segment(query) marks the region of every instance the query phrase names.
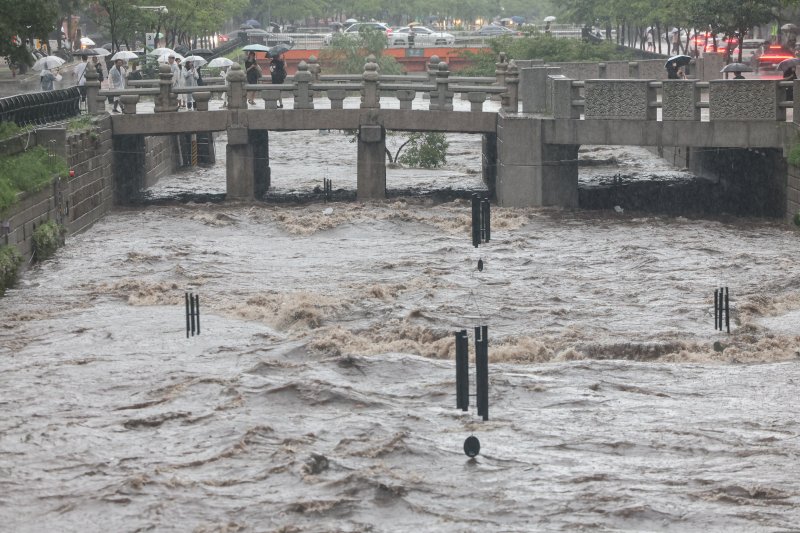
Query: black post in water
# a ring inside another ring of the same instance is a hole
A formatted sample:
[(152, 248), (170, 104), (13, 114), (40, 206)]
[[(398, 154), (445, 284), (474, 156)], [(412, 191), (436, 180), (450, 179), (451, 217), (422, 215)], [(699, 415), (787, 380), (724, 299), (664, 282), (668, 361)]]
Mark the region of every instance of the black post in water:
[(195, 336), (195, 301), (194, 297), (191, 293), (189, 296), (190, 311), (191, 321), (191, 334)]
[(728, 287), (725, 287), (725, 299), (724, 303), (725, 307), (725, 322), (728, 334), (730, 334), (730, 315), (729, 298)]
[(483, 242), (490, 242), (490, 202), (488, 198), (482, 200), (481, 206), (482, 232)]
[(483, 417), (484, 421), (488, 420), (488, 326), (479, 326), (475, 328), (476, 390), (476, 399), (478, 415)]
[(723, 330), (724, 306), (724, 289), (721, 287), (719, 290), (719, 297), (718, 301), (719, 305), (718, 320), (718, 330), (721, 331)]
[(472, 198), (472, 238), (473, 246), (477, 248), (480, 244), (481, 240), (480, 215), (481, 215), (481, 201), (479, 195), (473, 193)]
[(456, 385), (457, 407), (463, 411), (467, 411), (469, 407), (469, 381), (468, 358), (468, 338), (466, 329), (455, 332), (456, 352)]
[(324, 178), (324, 198), (325, 202), (329, 201), (331, 199), (332, 187), (332, 183), (330, 179), (328, 178)]
[(714, 295), (714, 327), (716, 331), (718, 328), (718, 324), (719, 302), (719, 290), (715, 288)]
[(185, 302), (186, 324), (186, 337), (189, 338), (190, 334), (190, 318), (189, 301), (189, 297), (190, 299), (189, 293), (185, 293)]
[(198, 336), (200, 333), (200, 316), (199, 299), (199, 295), (195, 295), (195, 306), (196, 326), (196, 330)]

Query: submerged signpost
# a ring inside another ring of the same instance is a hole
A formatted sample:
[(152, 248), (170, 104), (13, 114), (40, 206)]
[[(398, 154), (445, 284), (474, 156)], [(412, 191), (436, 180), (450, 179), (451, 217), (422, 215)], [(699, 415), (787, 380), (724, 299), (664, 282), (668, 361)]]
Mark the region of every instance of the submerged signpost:
[[(489, 401), (488, 396), (488, 325), (482, 324), (483, 318), (480, 314), (474, 317), (478, 322), (474, 327), (474, 336), (476, 377), (475, 381), (477, 413), (484, 421), (488, 420)], [(467, 328), (455, 332), (456, 364), (456, 406), (463, 411), (469, 411), (469, 338)], [(490, 204), (488, 198), (482, 198), (477, 194), (473, 194), (471, 203), (472, 213), (471, 233), (473, 246), (477, 248), (481, 245), (490, 241)], [(480, 443), (477, 437), (472, 435), (464, 441), (464, 453), (471, 458), (477, 456), (480, 450)], [(484, 267), (484, 260), (479, 257), (477, 265), (478, 272), (482, 272)], [(475, 296), (471, 294), (470, 300)]]

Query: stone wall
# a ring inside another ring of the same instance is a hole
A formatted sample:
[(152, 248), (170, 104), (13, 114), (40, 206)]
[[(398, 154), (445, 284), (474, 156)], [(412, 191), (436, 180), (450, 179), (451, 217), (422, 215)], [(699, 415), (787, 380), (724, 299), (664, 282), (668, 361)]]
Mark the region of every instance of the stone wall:
[(788, 165), (787, 174), (787, 193), (786, 214), (788, 219), (791, 220), (796, 213), (800, 212), (800, 167), (792, 165)]
[[(54, 147), (55, 152), (67, 160), (69, 168), (74, 171), (74, 177), (62, 176), (54, 180), (51, 185), (38, 193), (22, 195), (20, 201), (8, 212), (0, 215), (0, 245), (14, 245), (27, 261), (32, 255), (32, 233), (38, 225), (51, 219), (65, 226), (69, 235), (85, 231), (110, 211), (114, 203), (113, 147), (110, 117), (97, 121), (95, 130), (73, 134), (62, 128), (37, 130), (32, 137), (32, 143)], [(171, 173), (176, 169), (173, 137), (145, 137), (148, 156), (145, 161), (146, 181), (153, 184), (161, 176)]]

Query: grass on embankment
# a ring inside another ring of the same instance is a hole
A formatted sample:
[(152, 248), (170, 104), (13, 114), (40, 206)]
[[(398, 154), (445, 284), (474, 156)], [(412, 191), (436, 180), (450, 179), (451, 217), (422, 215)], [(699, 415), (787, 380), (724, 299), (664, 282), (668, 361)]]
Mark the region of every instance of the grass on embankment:
[(59, 157), (51, 157), (43, 147), (37, 146), (22, 153), (10, 156), (0, 157), (0, 214), (15, 203), (20, 192), (35, 193), (45, 188), (57, 174), (65, 175), (68, 169), (65, 161)]

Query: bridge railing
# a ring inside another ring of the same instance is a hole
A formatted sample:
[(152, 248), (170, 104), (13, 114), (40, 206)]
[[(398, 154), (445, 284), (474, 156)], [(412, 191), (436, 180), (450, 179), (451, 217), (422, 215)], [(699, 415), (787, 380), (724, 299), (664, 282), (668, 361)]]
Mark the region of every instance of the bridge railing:
[(481, 112), (487, 98), (499, 98), (504, 111), (516, 113), (518, 109), (518, 71), (515, 64), (502, 53), (496, 65), (496, 77), (476, 77), (450, 76), (449, 65), (435, 56), (429, 61), (427, 73), (416, 75), (381, 75), (373, 57), (367, 59), (364, 72), (359, 75), (321, 75), (319, 65), (314, 58), (299, 64), (297, 73), (282, 84), (247, 84), (240, 66), (235, 64), (230, 68), (224, 86), (219, 78), (206, 79), (219, 84), (177, 88), (172, 87), (172, 76), (168, 66), (162, 66), (157, 80), (142, 80), (132, 84), (134, 88), (119, 90), (100, 90), (95, 76), (87, 72), (87, 89), (91, 112), (104, 112), (103, 98), (120, 97), (126, 114), (135, 114), (141, 96), (153, 96), (156, 102), (155, 112), (177, 111), (177, 94), (192, 94), (198, 111), (207, 110), (212, 93), (227, 93), (228, 107), (235, 109), (247, 109), (246, 94), (256, 92), (264, 99), (264, 109), (277, 109), (283, 93), (294, 94), (293, 109), (316, 109), (315, 97), (323, 94), (329, 98), (331, 109), (343, 109), (345, 98), (355, 93), (361, 96), (360, 108), (381, 108), (381, 97), (396, 98), (398, 103), (388, 107), (410, 110), (414, 99), (421, 94), (427, 96), (428, 110), (453, 110), (453, 98), (458, 92), (470, 102), (470, 112)]
[(786, 82), (779, 80), (734, 79), (703, 82), (695, 80), (650, 80), (628, 79), (618, 80), (600, 79), (576, 81), (561, 75), (548, 75), (546, 86), (546, 114), (551, 114), (554, 118), (590, 120), (711, 121), (772, 121), (783, 122), (787, 120), (787, 109), (793, 109), (792, 121), (800, 123), (800, 111), (797, 100), (792, 98), (794, 91), (800, 88), (795, 82)]

